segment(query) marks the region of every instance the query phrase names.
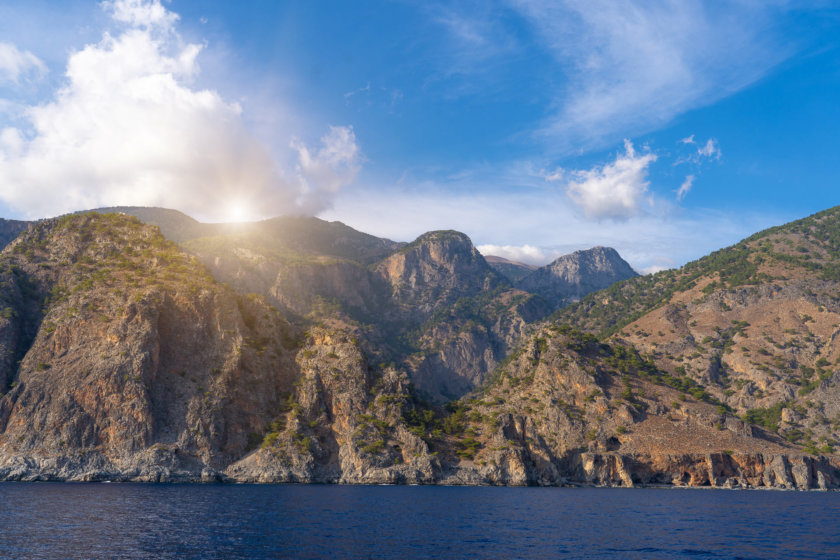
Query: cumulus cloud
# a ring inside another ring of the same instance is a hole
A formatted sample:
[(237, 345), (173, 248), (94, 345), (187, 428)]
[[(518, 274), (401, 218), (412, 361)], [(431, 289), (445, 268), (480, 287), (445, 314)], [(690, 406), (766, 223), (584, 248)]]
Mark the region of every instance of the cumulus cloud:
[(224, 100), (215, 90), (193, 88), (191, 84), (200, 71), (197, 59), (203, 46), (184, 42), (174, 28), (178, 18), (163, 7), (159, 0), (121, 0), (103, 4), (123, 30), (118, 36), (106, 31), (101, 40), (69, 55), (64, 83), (50, 102), (25, 108), (26, 127), (0, 130), (0, 198), (8, 206), (31, 218), (102, 206), (121, 205), (158, 205), (176, 208), (204, 219), (227, 219), (233, 207), (253, 218), (302, 211), (301, 200), (310, 208), (311, 193), (333, 193), (355, 175), (358, 163), (352, 159), (354, 139), (352, 130), (336, 127), (327, 134), (325, 147), (313, 155), (301, 144), (296, 148), (301, 160), (298, 170), (279, 168), (267, 147), (257, 140), (244, 125), (241, 105)]
[(36, 56), (28, 51), (21, 51), (15, 45), (4, 42), (0, 42), (0, 84), (16, 84), (20, 83), (21, 79), (35, 79), (45, 74), (47, 70), (43, 62)]
[(157, 0), (116, 0), (103, 2), (103, 7), (112, 12), (112, 16), (115, 21), (127, 24), (136, 27), (142, 27), (147, 28), (158, 27), (169, 31), (179, 18), (177, 14), (169, 11)]
[(549, 250), (527, 244), (519, 246), (509, 245), (481, 244), (476, 247), (481, 254), (486, 256), (489, 255), (498, 256), (509, 260), (528, 264), (541, 266), (555, 259), (561, 255), (557, 250)]
[(656, 264), (644, 268), (639, 271), (643, 275), (648, 275), (657, 273), (674, 267), (672, 266), (660, 264)]
[(601, 166), (596, 166), (589, 170), (580, 170), (571, 172), (571, 179), (566, 186), (566, 192), (573, 202), (581, 208), (587, 218), (597, 219), (610, 218), (620, 220), (638, 215), (642, 209), (642, 203), (646, 198), (649, 183), (647, 179), (649, 165), (657, 160), (657, 155), (649, 151), (637, 153), (629, 140), (624, 140), (625, 154), (618, 153), (614, 162)]
[(677, 192), (677, 200), (680, 201), (686, 196), (691, 189), (695, 178), (695, 176), (690, 174), (691, 175), (687, 175), (685, 179), (679, 188)]
[(681, 139), (679, 142), (683, 144), (695, 144), (695, 139), (694, 141), (695, 135), (693, 134), (689, 136)]

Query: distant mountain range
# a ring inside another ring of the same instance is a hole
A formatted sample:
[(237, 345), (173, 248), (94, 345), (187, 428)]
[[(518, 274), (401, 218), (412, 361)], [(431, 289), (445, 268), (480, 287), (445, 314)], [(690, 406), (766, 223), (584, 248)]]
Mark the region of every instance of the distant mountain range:
[(173, 209), (121, 207), (33, 222), (0, 221), (0, 447), (0, 480), (205, 480), (375, 483), (673, 485), (803, 488), (840, 486), (837, 456), (840, 407), (836, 385), (840, 351), (840, 208), (757, 234), (678, 270), (639, 277), (614, 249), (597, 247), (561, 257), (543, 268), (481, 255), (466, 235), (453, 231), (428, 232), (411, 243), (397, 243), (316, 218), (282, 217), (249, 224), (203, 224)]

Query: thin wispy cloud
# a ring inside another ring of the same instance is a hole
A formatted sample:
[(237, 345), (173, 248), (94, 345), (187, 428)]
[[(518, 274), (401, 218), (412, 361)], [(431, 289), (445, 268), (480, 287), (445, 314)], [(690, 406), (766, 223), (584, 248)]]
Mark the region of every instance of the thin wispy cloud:
[(677, 196), (676, 194), (677, 201), (682, 201), (692, 188), (694, 182), (695, 176), (690, 174), (691, 175), (687, 175), (685, 179), (677, 191)]
[(15, 85), (19, 84), (23, 80), (29, 80), (38, 79), (47, 72), (46, 66), (39, 58), (29, 51), (19, 49), (13, 44), (5, 42), (0, 42), (0, 84)]
[(26, 126), (7, 127), (0, 132), (0, 201), (31, 218), (102, 206), (121, 205), (152, 205), (176, 208), (204, 219), (226, 219), (232, 206), (246, 208), (251, 217), (321, 210), (329, 204), (329, 197), (355, 177), (359, 164), (353, 131), (335, 126), (324, 136), (322, 149), (314, 153), (301, 142), (296, 142), (288, 156), (298, 155), (297, 168), (281, 169), (269, 151), (245, 126), (241, 104), (226, 100), (216, 91), (192, 86), (200, 71), (198, 59), (204, 45), (185, 42), (177, 32), (178, 15), (168, 11), (158, 0), (120, 0), (102, 3), (118, 32), (106, 31), (99, 42), (69, 54), (65, 82), (49, 102), (25, 107)]
[(293, 140), (290, 146), (298, 152), (297, 177), (300, 186), (296, 206), (302, 213), (315, 214), (328, 208), (331, 200), (340, 189), (352, 183), (361, 167), (362, 157), (353, 129), (349, 127), (330, 127), (329, 132), (321, 138), (321, 147), (316, 153), (298, 140)]
[(721, 151), (716, 140), (714, 139), (709, 139), (702, 147), (698, 148), (697, 154), (699, 157), (703, 157), (711, 159), (720, 159), (721, 155)]
[(673, 165), (679, 165), (689, 163), (699, 165), (708, 161), (720, 161), (722, 154), (721, 148), (716, 138), (708, 138), (704, 144), (698, 144), (694, 139), (694, 134), (688, 138), (681, 140), (680, 143), (686, 146), (690, 146), (692, 150), (687, 153), (684, 152), (676, 158)]
[(562, 150), (608, 144), (618, 135), (633, 135), (658, 129), (685, 111), (706, 105), (738, 91), (759, 79), (790, 54), (789, 47), (774, 41), (770, 15), (778, 8), (772, 4), (745, 2), (728, 4), (726, 10), (719, 10), (703, 3), (672, 0), (655, 0), (616, 2), (592, 0), (512, 0), (511, 4), (531, 23), (540, 40), (554, 56), (556, 67), (545, 69), (563, 74), (566, 82), (555, 94), (556, 112), (544, 122), (541, 132), (552, 139), (552, 144)]

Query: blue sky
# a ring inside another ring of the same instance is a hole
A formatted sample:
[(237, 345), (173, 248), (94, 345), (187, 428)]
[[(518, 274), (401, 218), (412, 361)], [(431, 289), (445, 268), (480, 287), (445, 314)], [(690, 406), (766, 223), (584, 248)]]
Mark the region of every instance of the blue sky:
[(483, 252), (540, 264), (566, 252), (599, 244), (614, 246), (641, 272), (676, 266), (765, 228), (838, 204), (840, 105), (840, 7), (834, 2), (701, 2), (665, 1), (625, 2), (514, 0), (499, 2), (350, 2), (274, 1), (224, 2), (117, 0), (110, 2), (0, 2), (0, 216), (36, 218), (102, 205), (137, 204), (175, 207), (203, 220), (255, 219), (286, 213), (310, 213), (393, 239), (408, 240), (429, 229), (452, 228), (467, 232)]

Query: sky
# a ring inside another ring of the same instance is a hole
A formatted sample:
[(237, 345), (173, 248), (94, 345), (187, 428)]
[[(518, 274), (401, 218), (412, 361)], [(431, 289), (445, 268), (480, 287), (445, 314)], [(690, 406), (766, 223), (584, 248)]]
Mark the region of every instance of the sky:
[(693, 1), (505, 0), (496, 2), (252, 0), (245, 2), (176, 0), (0, 1), (0, 217), (34, 219), (102, 206), (135, 205), (173, 207), (203, 221), (244, 221), (298, 213), (340, 221), (367, 233), (407, 242), (434, 228), (467, 232), (481, 252), (543, 265), (564, 253), (597, 245), (613, 246), (641, 273), (679, 266), (761, 230), (840, 204), (840, 2), (763, 0)]

